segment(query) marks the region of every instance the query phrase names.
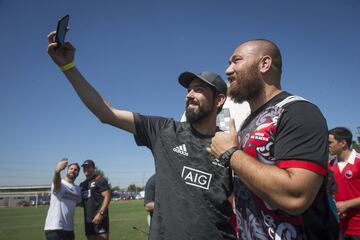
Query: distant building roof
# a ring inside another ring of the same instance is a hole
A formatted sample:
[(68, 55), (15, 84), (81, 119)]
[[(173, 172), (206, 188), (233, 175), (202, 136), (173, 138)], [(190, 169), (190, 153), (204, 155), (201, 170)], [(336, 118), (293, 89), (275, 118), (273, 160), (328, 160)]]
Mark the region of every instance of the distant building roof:
[(0, 186), (0, 197), (3, 197), (13, 195), (32, 195), (36, 194), (49, 192), (51, 189), (51, 185), (47, 184), (48, 185), (28, 185)]
[(5, 185), (1, 186), (0, 184), (0, 190), (5, 190), (12, 189), (10, 190), (17, 189), (26, 189), (43, 188), (51, 188), (51, 185), (47, 184), (45, 186), (45, 184), (43, 185), (7, 185), (7, 186)]

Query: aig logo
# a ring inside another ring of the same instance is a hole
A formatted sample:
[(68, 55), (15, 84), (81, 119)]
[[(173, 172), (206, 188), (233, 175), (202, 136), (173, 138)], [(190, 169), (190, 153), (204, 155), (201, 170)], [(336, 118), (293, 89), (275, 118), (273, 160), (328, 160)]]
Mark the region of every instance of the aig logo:
[(181, 175), (184, 180), (186, 184), (201, 188), (208, 190), (209, 188), (212, 176), (213, 175), (202, 171), (185, 166), (184, 166), (182, 171), (182, 175)]

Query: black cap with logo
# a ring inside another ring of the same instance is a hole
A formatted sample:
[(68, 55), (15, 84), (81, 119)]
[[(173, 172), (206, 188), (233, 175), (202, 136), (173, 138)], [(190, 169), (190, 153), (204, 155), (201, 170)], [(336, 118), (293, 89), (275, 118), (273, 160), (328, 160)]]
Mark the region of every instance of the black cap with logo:
[(95, 164), (94, 161), (93, 161), (89, 159), (90, 160), (85, 160), (83, 164), (80, 166), (83, 167), (86, 165), (93, 166), (91, 167), (95, 168)]
[(227, 85), (223, 79), (217, 74), (210, 72), (205, 71), (200, 73), (196, 74), (189, 72), (183, 72), (179, 77), (179, 83), (187, 89), (189, 85), (195, 78), (203, 81), (215, 88), (217, 91), (226, 95), (227, 93)]

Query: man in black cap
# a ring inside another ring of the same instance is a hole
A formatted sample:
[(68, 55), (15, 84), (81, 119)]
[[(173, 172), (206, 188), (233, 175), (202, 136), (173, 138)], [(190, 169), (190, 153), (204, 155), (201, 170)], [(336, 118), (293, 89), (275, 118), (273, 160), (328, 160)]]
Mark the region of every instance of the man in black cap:
[(86, 160), (82, 165), (83, 171), (87, 179), (80, 184), (82, 199), (84, 210), (85, 233), (88, 240), (104, 240), (109, 239), (109, 220), (108, 207), (111, 199), (111, 195), (109, 186), (107, 180), (102, 176), (96, 174), (95, 163), (91, 160)]
[(132, 133), (138, 146), (147, 146), (154, 154), (156, 172), (155, 207), (151, 224), (149, 239), (171, 239), (175, 240), (192, 239), (209, 239), (213, 240), (228, 239), (237, 239), (230, 219), (233, 213), (230, 201), (232, 194), (231, 170), (227, 166), (207, 152), (206, 148), (217, 131), (216, 118), (226, 99), (227, 85), (218, 74), (207, 72), (197, 74), (186, 72), (182, 73), (179, 78), (179, 83), (187, 89), (186, 102), (186, 114), (187, 122), (179, 122), (168, 118), (149, 116), (113, 108), (86, 80), (73, 63), (75, 52), (74, 48), (69, 42), (57, 48), (54, 38), (55, 33), (51, 32), (48, 37), (48, 53), (56, 64), (60, 67), (85, 105), (103, 122)]

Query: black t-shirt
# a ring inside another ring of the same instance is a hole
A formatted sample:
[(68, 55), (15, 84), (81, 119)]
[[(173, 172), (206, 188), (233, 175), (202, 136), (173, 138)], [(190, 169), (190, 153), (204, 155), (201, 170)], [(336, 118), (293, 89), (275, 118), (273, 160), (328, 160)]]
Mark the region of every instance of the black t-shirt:
[[(93, 178), (83, 181), (80, 185), (83, 205), (84, 207), (84, 213), (85, 221), (91, 223), (96, 214), (98, 213), (102, 204), (104, 199), (101, 193), (110, 189), (107, 180), (103, 177), (99, 175), (95, 175)], [(103, 217), (106, 218), (108, 217), (108, 211), (107, 209), (104, 213)]]
[[(239, 133), (240, 145), (243, 151), (265, 164), (275, 165), (281, 168), (304, 168), (318, 173), (325, 176), (327, 171), (328, 151), (327, 138), (328, 134), (326, 121), (318, 108), (304, 99), (282, 92), (250, 115), (245, 121)], [(329, 239), (337, 239), (337, 222), (332, 214), (328, 202), (324, 184), (311, 205), (301, 216), (291, 216), (259, 198), (242, 182), (239, 177), (234, 176), (234, 189), (237, 219), (241, 239)]]
[(146, 146), (151, 149), (155, 160), (156, 174), (156, 200), (149, 238), (156, 240), (164, 239), (181, 240), (194, 239), (199, 240), (204, 239), (208, 240), (227, 239), (235, 239), (234, 229), (231, 223), (232, 207), (227, 198), (233, 193), (230, 169), (219, 165), (206, 150), (210, 143), (212, 137), (202, 135), (193, 129), (188, 122), (182, 123), (169, 119), (158, 117), (145, 116), (134, 114), (137, 133), (135, 139), (138, 145)]

